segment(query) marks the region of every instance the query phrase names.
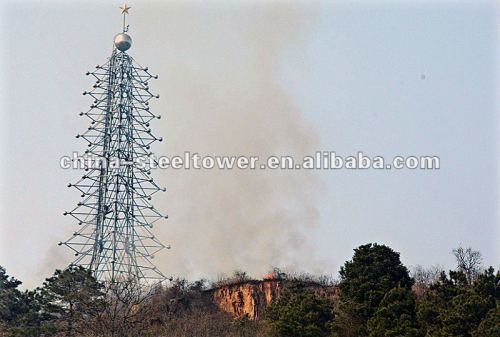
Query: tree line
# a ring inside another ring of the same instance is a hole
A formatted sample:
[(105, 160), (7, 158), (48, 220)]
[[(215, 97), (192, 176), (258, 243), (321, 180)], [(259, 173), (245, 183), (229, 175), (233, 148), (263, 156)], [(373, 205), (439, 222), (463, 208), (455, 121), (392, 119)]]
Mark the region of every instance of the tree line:
[[(234, 320), (218, 309), (206, 292), (206, 281), (202, 280), (191, 283), (180, 278), (167, 286), (139, 287), (132, 282), (122, 282), (118, 285), (98, 283), (84, 268), (72, 266), (62, 271), (58, 270), (39, 287), (33, 290), (19, 290), (20, 281), (7, 275), (6, 270), (0, 266), (0, 336), (113, 336), (126, 337), (130, 336), (215, 337), (473, 337), (500, 337), (500, 273), (491, 267), (483, 269), (480, 251), (459, 247), (453, 251), (457, 262), (457, 268), (447, 272), (437, 267), (415, 267), (412, 272), (401, 262), (399, 253), (384, 245), (370, 243), (356, 248), (353, 257), (340, 268), (337, 298), (329, 298), (317, 294), (298, 278), (290, 278), (280, 296), (268, 306), (262, 319), (255, 321), (244, 319)], [(247, 276), (240, 271), (237, 277)]]

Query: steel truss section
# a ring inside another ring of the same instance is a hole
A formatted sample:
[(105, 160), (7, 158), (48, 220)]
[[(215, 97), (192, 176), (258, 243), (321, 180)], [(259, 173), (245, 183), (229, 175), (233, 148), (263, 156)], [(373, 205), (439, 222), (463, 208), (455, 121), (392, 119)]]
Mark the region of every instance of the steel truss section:
[(84, 163), (85, 174), (75, 183), (67, 186), (77, 189), (81, 194), (82, 199), (73, 210), (63, 213), (73, 217), (78, 223), (79, 227), (68, 240), (58, 243), (70, 248), (77, 258), (73, 263), (89, 269), (98, 280), (112, 283), (132, 280), (137, 282), (166, 279), (161, 272), (151, 261), (156, 253), (169, 246), (163, 245), (154, 235), (151, 230), (158, 221), (166, 218), (150, 203), (154, 194), (165, 189), (158, 186), (151, 176), (151, 166), (158, 163), (153, 157), (150, 148), (154, 142), (163, 140), (151, 133), (150, 122), (161, 117), (152, 113), (149, 106), (151, 100), (160, 96), (150, 93), (149, 81), (158, 77), (150, 74), (147, 68), (141, 67), (127, 53), (115, 49), (108, 61), (103, 65), (96, 66), (95, 70), (86, 74), (96, 79), (93, 89), (82, 94), (92, 97), (93, 102), (88, 111), (79, 115), (89, 117), (91, 123), (87, 130), (75, 137), (84, 139), (87, 143), (86, 155), (95, 159)]

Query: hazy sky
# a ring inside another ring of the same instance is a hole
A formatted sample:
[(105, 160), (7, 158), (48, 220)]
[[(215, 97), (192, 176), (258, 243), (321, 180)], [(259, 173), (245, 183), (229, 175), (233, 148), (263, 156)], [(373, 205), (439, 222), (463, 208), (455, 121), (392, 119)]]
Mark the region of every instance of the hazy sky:
[[(150, 88), (162, 97), (152, 108), (166, 117), (151, 127), (167, 141), (152, 149), (159, 154), (176, 154), (186, 150), (220, 154), (302, 154), (324, 149), (346, 155), (362, 151), (370, 155), (439, 155), (442, 169), (434, 171), (208, 172), (155, 171), (154, 175), (169, 191), (153, 203), (159, 208), (171, 217), (157, 232), (163, 241), (174, 247), (157, 258), (157, 264), (164, 273), (189, 277), (213, 277), (240, 268), (260, 277), (271, 265), (334, 275), (356, 246), (368, 242), (386, 243), (401, 253), (403, 262), (410, 266), (440, 264), (449, 269), (454, 265), (450, 251), (460, 243), (482, 250), (486, 265), (500, 266), (498, 99), (498, 6), (491, 2), (448, 2), (417, 4), (398, 2), (333, 3), (213, 2), (209, 3), (133, 1), (129, 28), (134, 42), (129, 54), (161, 76)], [(94, 83), (83, 74), (110, 56), (113, 35), (121, 30), (118, 3), (1, 1), (1, 79), (0, 264), (30, 287), (38, 285), (56, 268), (64, 267), (71, 259), (70, 252), (55, 245), (75, 229), (76, 224), (61, 214), (79, 201), (78, 193), (65, 187), (82, 173), (59, 169), (59, 158), (86, 146), (73, 136), (87, 128), (87, 121), (78, 116), (91, 102), (80, 94)]]

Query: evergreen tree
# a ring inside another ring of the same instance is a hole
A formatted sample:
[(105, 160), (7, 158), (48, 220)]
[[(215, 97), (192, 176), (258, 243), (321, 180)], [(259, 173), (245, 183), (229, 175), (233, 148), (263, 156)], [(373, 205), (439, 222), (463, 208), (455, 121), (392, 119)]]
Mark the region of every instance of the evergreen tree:
[(17, 288), (22, 282), (14, 278), (7, 275), (5, 268), (0, 266), (0, 319), (5, 325), (9, 325), (15, 320), (21, 309), (20, 307), (22, 294)]
[(68, 337), (80, 332), (85, 322), (98, 314), (104, 306), (104, 301), (103, 285), (97, 282), (90, 272), (81, 267), (71, 266), (63, 271), (57, 269), (52, 277), (46, 279), (42, 287), (38, 289), (38, 294), (41, 299), (43, 311), (48, 315), (53, 318), (45, 327), (47, 332), (65, 332)]
[(491, 297), (482, 297), (472, 291), (467, 291), (466, 293), (456, 296), (452, 301), (449, 306), (441, 315), (440, 314), (442, 321), (441, 336), (459, 337), (471, 337), (472, 331), (476, 329), (482, 320), (486, 316), (490, 309), (494, 308), (495, 304)]
[(417, 319), (424, 335), (437, 336), (441, 328), (442, 324), (441, 314), (447, 309), (453, 298), (465, 292), (467, 282), (464, 274), (461, 272), (450, 271), (449, 276), (444, 272), (441, 273), (439, 280), (431, 285), (429, 290), (417, 304)]
[(42, 316), (40, 312), (40, 306), (34, 292), (28, 291), (22, 292), (17, 288), (22, 282), (14, 278), (7, 275), (5, 268), (0, 266), (0, 329), (1, 335), (10, 336), (39, 336), (40, 332), (40, 325), (42, 320)]
[(362, 245), (356, 249), (352, 260), (346, 262), (340, 270), (341, 281), (339, 285), (340, 291), (340, 300), (339, 313), (334, 325), (335, 336), (367, 336), (367, 322), (375, 313), (385, 294), (395, 287), (411, 288), (413, 281), (407, 268), (401, 263), (399, 253), (384, 245), (375, 244)]
[(301, 283), (292, 281), (284, 289), (279, 299), (268, 307), (265, 315), (278, 336), (285, 337), (326, 337), (330, 334), (329, 324), (333, 317), (333, 309), (329, 301), (314, 294), (312, 290), (308, 289)]
[(486, 317), (482, 320), (477, 329), (473, 332), (472, 337), (496, 337), (500, 336), (500, 307), (497, 305), (495, 308), (490, 310)]
[(473, 285), (474, 292), (484, 297), (490, 296), (494, 298), (496, 301), (500, 301), (500, 270), (495, 274), (494, 267), (489, 267), (484, 273), (477, 275), (476, 279)]
[(420, 337), (419, 330), (416, 321), (416, 298), (414, 293), (408, 288), (397, 287), (388, 292), (384, 297), (375, 314), (368, 322), (368, 332), (370, 337)]
[[(450, 271), (449, 277), (443, 273), (439, 281), (431, 286), (430, 290), (418, 304), (417, 315), (422, 334), (431, 337), (470, 337), (491, 310), (497, 307), (499, 299), (498, 273), (496, 276), (492, 267), (481, 274), (477, 275), (472, 286), (463, 271)], [(486, 330), (492, 325), (487, 321), (484, 324)]]

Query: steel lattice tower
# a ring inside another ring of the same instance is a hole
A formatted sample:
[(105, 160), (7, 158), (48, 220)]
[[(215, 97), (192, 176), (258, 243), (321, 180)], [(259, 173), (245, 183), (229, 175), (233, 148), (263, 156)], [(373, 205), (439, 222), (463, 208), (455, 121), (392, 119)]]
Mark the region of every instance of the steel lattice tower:
[(115, 283), (127, 280), (138, 282), (164, 279), (164, 275), (152, 264), (151, 260), (158, 251), (164, 248), (169, 248), (158, 241), (151, 231), (155, 223), (165, 217), (151, 205), (152, 195), (165, 189), (158, 186), (151, 177), (151, 163), (156, 163), (150, 150), (151, 143), (163, 140), (153, 135), (149, 127), (152, 120), (161, 118), (150, 111), (149, 101), (160, 96), (151, 94), (148, 81), (157, 77), (150, 74), (147, 68), (141, 66), (126, 52), (133, 44), (124, 21), (130, 7), (123, 5), (121, 9), (124, 17), (123, 32), (115, 36), (113, 51), (111, 56), (105, 64), (96, 66), (96, 70), (86, 73), (96, 79), (93, 89), (82, 94), (92, 96), (93, 102), (88, 111), (79, 115), (88, 117), (91, 121), (90, 127), (83, 133), (75, 137), (84, 139), (89, 144), (85, 154), (95, 159), (91, 165), (84, 163), (85, 173), (79, 181), (67, 186), (76, 188), (81, 193), (82, 199), (74, 209), (63, 214), (72, 216), (78, 221), (79, 229), (67, 240), (58, 244), (71, 248), (77, 257), (73, 264), (88, 268), (98, 280)]

